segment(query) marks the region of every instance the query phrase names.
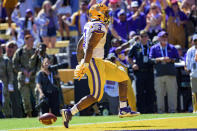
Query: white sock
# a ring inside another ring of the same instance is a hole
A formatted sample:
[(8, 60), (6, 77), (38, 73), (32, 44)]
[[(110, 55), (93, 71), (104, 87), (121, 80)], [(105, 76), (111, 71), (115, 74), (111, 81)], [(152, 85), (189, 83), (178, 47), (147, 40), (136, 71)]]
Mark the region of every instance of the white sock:
[(127, 106), (127, 102), (125, 101), (120, 101), (120, 108), (128, 107)]
[(71, 109), (71, 114), (74, 115), (79, 112), (79, 111), (76, 105), (74, 105)]

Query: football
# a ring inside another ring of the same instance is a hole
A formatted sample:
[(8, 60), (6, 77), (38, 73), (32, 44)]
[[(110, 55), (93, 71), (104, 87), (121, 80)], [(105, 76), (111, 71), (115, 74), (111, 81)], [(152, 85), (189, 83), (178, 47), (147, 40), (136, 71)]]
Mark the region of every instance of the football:
[(56, 122), (57, 118), (54, 114), (50, 113), (46, 113), (44, 114), (39, 117), (39, 121), (43, 124), (46, 125), (50, 125)]

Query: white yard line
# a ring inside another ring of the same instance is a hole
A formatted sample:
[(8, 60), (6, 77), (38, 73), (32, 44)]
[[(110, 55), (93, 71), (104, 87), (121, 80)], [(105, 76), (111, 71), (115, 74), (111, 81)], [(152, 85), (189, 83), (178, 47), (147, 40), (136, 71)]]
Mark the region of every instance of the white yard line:
[[(128, 122), (133, 121), (137, 121), (152, 120), (159, 120), (163, 119), (176, 118), (184, 118), (197, 117), (197, 116), (183, 116), (179, 117), (173, 117), (159, 118), (145, 119), (133, 120), (119, 121), (105, 122), (101, 122), (89, 123), (75, 124), (70, 124), (71, 126), (84, 125), (89, 125), (98, 124), (113, 123)], [(0, 130), (1, 131), (14, 131), (17, 130), (15, 131), (20, 130), (24, 130), (33, 129), (48, 128), (59, 127), (63, 127), (63, 125), (61, 126), (51, 126), (41, 127), (27, 128), (22, 128), (14, 129), (4, 130)]]

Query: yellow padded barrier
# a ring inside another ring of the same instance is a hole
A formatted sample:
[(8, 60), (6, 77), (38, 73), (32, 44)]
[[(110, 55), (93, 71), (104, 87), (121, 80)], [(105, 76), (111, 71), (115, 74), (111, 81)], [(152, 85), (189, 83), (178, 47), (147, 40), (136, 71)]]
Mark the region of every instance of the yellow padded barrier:
[[(78, 31), (76, 30), (72, 30), (74, 31), (70, 31), (70, 35), (71, 37), (75, 37), (78, 36)], [(60, 37), (60, 32), (58, 30), (57, 34), (57, 37)], [(64, 32), (64, 36), (67, 36), (66, 32)]]
[(64, 47), (68, 47), (69, 45), (69, 41), (67, 40), (63, 41), (57, 41), (55, 45), (56, 48)]
[(57, 48), (47, 48), (46, 54), (47, 53), (49, 55), (54, 55), (59, 53), (59, 49)]
[[(8, 23), (1, 23), (0, 26), (0, 30), (7, 30), (8, 28)], [(12, 28), (16, 28), (16, 24), (14, 23), (11, 24)]]

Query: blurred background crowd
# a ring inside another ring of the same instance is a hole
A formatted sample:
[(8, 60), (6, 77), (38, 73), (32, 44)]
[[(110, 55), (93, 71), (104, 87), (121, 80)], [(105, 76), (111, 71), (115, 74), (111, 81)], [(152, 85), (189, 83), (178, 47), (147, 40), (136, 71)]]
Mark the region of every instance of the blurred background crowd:
[[(110, 10), (109, 14), (111, 18), (107, 35), (107, 40), (105, 46), (105, 58), (117, 64), (122, 66), (127, 70), (131, 80), (128, 91), (129, 104), (133, 109), (143, 113), (163, 113), (167, 112), (171, 113), (187, 111), (192, 112), (197, 112), (197, 105), (195, 110), (192, 106), (192, 93), (195, 98), (197, 92), (193, 87), (197, 85), (194, 79), (197, 78), (196, 66), (197, 62), (197, 55), (195, 58), (195, 51), (189, 56), (186, 55), (189, 48), (197, 48), (197, 0), (97, 0), (0, 0), (0, 100), (0, 118), (7, 117), (28, 117), (37, 116), (40, 109), (42, 113), (50, 111), (56, 115), (60, 115), (58, 110), (66, 105), (63, 100), (62, 83), (58, 74), (58, 69), (63, 68), (70, 68), (74, 69), (77, 63), (76, 56), (76, 46), (79, 39), (83, 34), (83, 28), (88, 20), (88, 9), (97, 2), (101, 2), (107, 5)], [(98, 111), (101, 104), (93, 106), (95, 114), (117, 114), (118, 110), (118, 86), (117, 82), (107, 81), (105, 87), (105, 92), (104, 97), (101, 103), (108, 103), (101, 106), (109, 111), (103, 113)], [(62, 44), (61, 49), (58, 48), (58, 52), (52, 53)], [(78, 86), (82, 89), (84, 85), (79, 83)], [(74, 83), (70, 82), (66, 85), (71, 85)], [(69, 42), (69, 45), (64, 44)]]

